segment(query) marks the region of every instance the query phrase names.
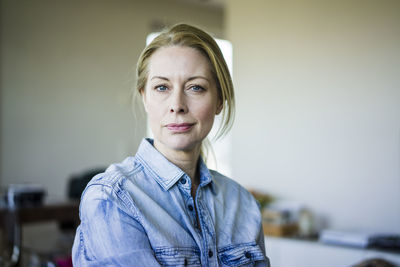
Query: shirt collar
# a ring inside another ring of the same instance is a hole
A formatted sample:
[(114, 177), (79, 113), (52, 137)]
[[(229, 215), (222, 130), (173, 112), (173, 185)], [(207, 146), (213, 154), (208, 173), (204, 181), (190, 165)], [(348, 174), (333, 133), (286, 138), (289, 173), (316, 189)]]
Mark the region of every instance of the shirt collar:
[(199, 162), (199, 166), (200, 182), (200, 186), (204, 186), (212, 182), (212, 177), (210, 172), (208, 168), (204, 162), (202, 158), (203, 157), (200, 157)]
[[(137, 153), (136, 156), (144, 166), (146, 166), (154, 175), (154, 179), (162, 186), (164, 190), (169, 190), (181, 177), (185, 175), (185, 172), (178, 167), (172, 163), (153, 146), (153, 140), (149, 138), (146, 138), (142, 140)], [(204, 186), (212, 181), (211, 175), (209, 171), (201, 157), (199, 163), (200, 186)]]

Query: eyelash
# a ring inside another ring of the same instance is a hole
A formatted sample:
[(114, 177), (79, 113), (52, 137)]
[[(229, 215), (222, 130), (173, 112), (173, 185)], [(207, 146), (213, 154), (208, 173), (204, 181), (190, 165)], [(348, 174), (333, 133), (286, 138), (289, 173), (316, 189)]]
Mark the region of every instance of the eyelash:
[[(162, 92), (166, 92), (164, 91), (168, 90), (168, 87), (164, 85), (158, 85), (153, 88), (157, 91)], [(159, 89), (164, 88), (166, 89), (164, 90), (165, 89), (161, 90)]]
[(190, 86), (189, 89), (193, 89), (191, 90), (195, 92), (200, 92), (205, 91), (205, 88), (201, 86), (197, 85), (192, 85), (194, 86)]

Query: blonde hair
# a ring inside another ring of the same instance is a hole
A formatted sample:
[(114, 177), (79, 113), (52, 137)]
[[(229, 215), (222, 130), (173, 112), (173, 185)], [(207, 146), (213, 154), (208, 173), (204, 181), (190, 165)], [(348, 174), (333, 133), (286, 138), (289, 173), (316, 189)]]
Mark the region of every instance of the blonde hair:
[(235, 103), (233, 83), (228, 68), (221, 51), (215, 40), (206, 32), (196, 27), (185, 24), (177, 24), (159, 34), (142, 52), (137, 63), (136, 78), (136, 88), (133, 94), (137, 96), (145, 89), (148, 75), (148, 66), (150, 58), (157, 49), (170, 46), (182, 46), (194, 48), (202, 53), (209, 61), (211, 66), (211, 70), (216, 81), (218, 94), (222, 104), (222, 119), (221, 124), (216, 134), (215, 138), (217, 139), (225, 135), (231, 128), (233, 123), (235, 110)]

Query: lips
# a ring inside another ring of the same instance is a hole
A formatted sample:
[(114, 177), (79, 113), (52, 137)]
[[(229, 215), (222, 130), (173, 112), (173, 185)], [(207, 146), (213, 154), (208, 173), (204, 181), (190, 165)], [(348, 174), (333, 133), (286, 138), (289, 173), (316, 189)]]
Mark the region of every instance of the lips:
[(166, 127), (170, 130), (174, 132), (186, 132), (190, 130), (193, 126), (195, 124), (191, 123), (170, 123), (172, 124), (167, 124)]

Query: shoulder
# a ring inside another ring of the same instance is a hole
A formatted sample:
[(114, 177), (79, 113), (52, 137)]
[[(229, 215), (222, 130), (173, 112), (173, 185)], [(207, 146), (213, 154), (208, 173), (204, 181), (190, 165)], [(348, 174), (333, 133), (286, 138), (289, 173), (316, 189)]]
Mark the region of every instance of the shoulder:
[(124, 185), (128, 180), (132, 180), (136, 173), (140, 171), (142, 167), (137, 162), (134, 157), (129, 157), (120, 163), (111, 164), (105, 171), (94, 176), (87, 185), (81, 196), (80, 210), (82, 211), (89, 212), (98, 205), (103, 205), (107, 203), (121, 207), (126, 205), (126, 192), (124, 192)]
[(244, 205), (258, 206), (258, 205), (252, 194), (245, 188), (237, 182), (230, 178), (214, 170), (210, 170), (210, 174), (212, 175), (214, 184), (213, 187), (217, 194), (221, 194), (225, 197), (227, 197), (232, 201), (237, 201)]
[(214, 170), (210, 170), (210, 174), (211, 174), (213, 178), (213, 182), (217, 185), (215, 186), (221, 187), (221, 189), (238, 191), (238, 192), (251, 196), (251, 195), (244, 187), (234, 180)]
[(115, 163), (110, 165), (105, 171), (94, 176), (88, 184), (87, 187), (90, 187), (94, 185), (100, 185), (110, 187), (114, 187), (123, 182), (126, 178), (130, 177), (140, 170), (141, 166), (134, 157), (129, 157), (120, 163)]

